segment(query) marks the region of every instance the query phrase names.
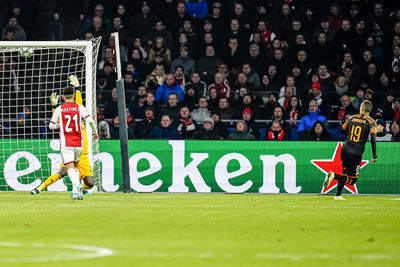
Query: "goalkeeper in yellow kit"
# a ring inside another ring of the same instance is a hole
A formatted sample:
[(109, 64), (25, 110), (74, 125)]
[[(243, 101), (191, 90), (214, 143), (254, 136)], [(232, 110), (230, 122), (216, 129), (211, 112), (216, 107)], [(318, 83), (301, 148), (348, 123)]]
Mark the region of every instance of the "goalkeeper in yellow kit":
[[(83, 147), (82, 153), (79, 161), (77, 166), (79, 170), (80, 175), (80, 179), (83, 180), (82, 185), (85, 189), (83, 194), (90, 194), (90, 191), (86, 190), (94, 187), (94, 179), (93, 174), (88, 156), (88, 143), (86, 130), (84, 125), (82, 122)], [(61, 179), (67, 175), (67, 168), (62, 164), (59, 172), (50, 176), (39, 186), (31, 191), (31, 194), (36, 195), (50, 185)], [(53, 108), (53, 112), (57, 105), (59, 97), (56, 93), (53, 93), (50, 98)], [(69, 78), (70, 80), (70, 84), (76, 88), (80, 85), (75, 75), (71, 75)], [(82, 97), (80, 91), (76, 91), (76, 104), (83, 105)]]

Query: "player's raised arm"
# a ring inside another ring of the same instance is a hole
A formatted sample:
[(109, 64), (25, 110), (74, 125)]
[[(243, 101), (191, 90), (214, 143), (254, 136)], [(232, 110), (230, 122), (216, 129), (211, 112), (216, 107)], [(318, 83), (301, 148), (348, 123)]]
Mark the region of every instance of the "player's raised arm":
[(52, 130), (58, 129), (60, 126), (59, 124), (61, 108), (59, 107), (57, 107), (54, 112), (51, 119), (49, 124), (49, 128)]
[(57, 107), (59, 99), (59, 95), (58, 97), (57, 93), (53, 92), (55, 93), (52, 93), (50, 97), (50, 101), (52, 105), (52, 111), (54, 115), (55, 110)]

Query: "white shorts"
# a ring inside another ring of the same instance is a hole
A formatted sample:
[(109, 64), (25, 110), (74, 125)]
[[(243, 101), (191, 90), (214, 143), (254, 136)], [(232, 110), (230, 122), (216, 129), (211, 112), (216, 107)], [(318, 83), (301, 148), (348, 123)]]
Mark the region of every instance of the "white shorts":
[(69, 164), (67, 163), (79, 162), (82, 151), (82, 147), (63, 147), (65, 148), (61, 148), (61, 154), (63, 161), (64, 165)]

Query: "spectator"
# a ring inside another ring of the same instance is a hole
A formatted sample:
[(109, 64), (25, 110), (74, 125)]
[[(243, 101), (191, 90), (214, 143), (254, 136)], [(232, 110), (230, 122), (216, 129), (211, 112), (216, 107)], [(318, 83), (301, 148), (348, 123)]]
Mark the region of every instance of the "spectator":
[(255, 72), (260, 76), (264, 75), (266, 72), (266, 59), (264, 55), (262, 54), (260, 54), (260, 49), (258, 45), (256, 44), (251, 44), (249, 48), (249, 54), (248, 61), (250, 65)]
[(159, 122), (157, 118), (155, 117), (154, 110), (152, 107), (148, 106), (145, 109), (145, 117), (142, 121), (135, 123), (134, 128), (134, 133), (136, 137), (136, 138), (143, 139), (148, 138), (150, 134), (154, 128), (159, 126)]
[(291, 128), (290, 124), (285, 121), (284, 118), (284, 110), (281, 106), (277, 105), (279, 106), (275, 106), (272, 118), (272, 122), (267, 123), (266, 129), (270, 129), (272, 126), (273, 121), (279, 121), (282, 128), (285, 133), (288, 140), (291, 138)]
[(102, 120), (98, 122), (98, 127), (99, 139), (110, 139), (110, 130), (109, 125), (106, 121)]
[(216, 35), (220, 36), (225, 29), (226, 24), (227, 25), (226, 19), (223, 15), (222, 10), (222, 6), (220, 2), (214, 2), (212, 6), (212, 9), (208, 17), (208, 19), (212, 24)]
[(148, 63), (149, 64), (156, 62), (156, 57), (158, 56), (162, 58), (163, 62), (167, 63), (165, 64), (170, 64), (171, 62), (171, 54), (170, 49), (167, 48), (164, 44), (164, 37), (160, 36), (156, 36), (154, 41), (154, 45), (152, 47), (149, 52)]
[(395, 98), (391, 107), (391, 109), (388, 109), (386, 112), (386, 119), (389, 120), (400, 120), (400, 98)]
[(176, 127), (179, 123), (180, 103), (179, 104), (178, 96), (176, 93), (172, 93), (168, 96), (168, 100), (167, 105), (163, 111), (163, 113), (168, 115), (173, 123)]
[(337, 103), (338, 98), (344, 95), (349, 93), (349, 85), (347, 80), (345, 76), (343, 75), (339, 75), (336, 79), (336, 80), (333, 86), (334, 86), (334, 92), (335, 90), (336, 94), (333, 94), (330, 98), (334, 101), (330, 101)]
[[(332, 79), (331, 76), (328, 71), (328, 67), (326, 63), (320, 63), (322, 64), (318, 65), (318, 74), (320, 86), (320, 90), (321, 89), (325, 90), (329, 88), (330, 84), (332, 83)], [(313, 82), (315, 82), (314, 80)]]
[(197, 95), (202, 96), (207, 96), (208, 94), (207, 89), (207, 85), (205, 82), (201, 80), (200, 75), (199, 73), (195, 72), (191, 75), (191, 81), (186, 84), (185, 86), (185, 90), (189, 89), (187, 88), (191, 88), (195, 89)]
[(126, 108), (126, 119), (128, 130), (129, 132), (130, 130), (133, 134), (133, 125), (134, 119), (131, 113), (129, 108)]
[(7, 28), (2, 29), (1, 40), (6, 40), (6, 31), (10, 32), (10, 30), (13, 30), (14, 34), (14, 36), (13, 40), (18, 41), (26, 41), (27, 39), (25, 30), (18, 24), (17, 17), (15, 16), (10, 16), (8, 20), (8, 23), (6, 27)]
[(185, 47), (187, 52), (187, 56), (191, 58), (193, 58), (195, 54), (193, 50), (193, 48), (196, 44), (197, 43), (194, 44), (189, 41), (188, 36), (185, 32), (180, 32), (178, 36), (177, 41), (174, 42), (174, 46), (172, 50), (172, 58), (175, 59), (179, 57), (180, 56), (181, 48)]
[(223, 45), (229, 44), (228, 43), (231, 38), (235, 38), (237, 39), (239, 43), (238, 44), (239, 48), (246, 50), (247, 50), (248, 44), (247, 40), (249, 39), (248, 34), (241, 27), (239, 20), (236, 18), (232, 18), (230, 22), (230, 28), (227, 30), (225, 30), (223, 35), (221, 41)]
[(285, 86), (284, 89), (284, 95), (281, 97), (280, 97), (278, 101), (279, 105), (285, 109), (287, 109), (289, 106), (292, 96), (296, 95), (295, 94), (294, 89), (295, 91), (295, 87), (291, 86)]
[(190, 19), (190, 18), (186, 13), (186, 7), (184, 3), (185, 2), (178, 2), (176, 5), (176, 9), (174, 10), (174, 14), (172, 15), (167, 16), (167, 22), (166, 22), (168, 29), (170, 29), (173, 36), (178, 36), (180, 26), (182, 26), (184, 21)]
[(200, 96), (198, 103), (199, 107), (198, 108), (193, 110), (191, 114), (192, 118), (196, 121), (200, 123), (202, 123), (206, 118), (210, 118), (211, 116), (211, 112), (208, 108), (208, 101), (206, 97), (204, 96)]
[(400, 45), (394, 45), (392, 51), (393, 51), (392, 55), (393, 54), (391, 61), (390, 73), (392, 73), (391, 78), (393, 83), (398, 86), (399, 84), (400, 86)]
[(215, 132), (214, 127), (214, 121), (213, 119), (208, 117), (209, 118), (205, 118), (203, 124), (203, 128), (200, 129), (195, 131), (192, 138), (198, 140), (220, 140), (220, 136)]
[(332, 53), (333, 49), (334, 49), (331, 42), (329, 41), (326, 33), (319, 33), (317, 40), (317, 42), (312, 46), (311, 53), (313, 63), (314, 67), (322, 64), (326, 62), (326, 63), (330, 68), (334, 67), (337, 63), (336, 62), (336, 57), (335, 53)]
[(211, 87), (209, 90), (209, 96), (208, 101), (210, 110), (213, 111), (217, 110), (219, 106), (219, 99), (217, 89), (215, 87)]
[(232, 12), (231, 14), (231, 18), (237, 18), (242, 28), (247, 31), (250, 29), (250, 18), (242, 3), (238, 2), (234, 2), (233, 14)]
[(290, 140), (290, 137), (289, 132), (284, 131), (286, 130), (283, 130), (281, 122), (278, 120), (274, 120), (269, 128), (267, 128), (268, 131), (264, 138), (266, 140), (271, 141), (275, 141)]
[(257, 139), (251, 134), (247, 132), (247, 126), (245, 122), (246, 121), (241, 120), (236, 123), (235, 131), (229, 135), (227, 139), (230, 140), (234, 140), (253, 141)]
[(172, 126), (171, 119), (169, 115), (163, 115), (161, 118), (161, 125), (160, 127), (156, 127), (153, 129), (148, 137), (151, 139), (158, 139), (177, 140), (181, 140), (182, 138), (177, 129)]
[(87, 30), (94, 26), (94, 28), (98, 28), (94, 25), (95, 23), (95, 19), (93, 18), (97, 17), (100, 18), (104, 27), (104, 31), (106, 32), (110, 32), (112, 27), (112, 24), (110, 19), (104, 15), (104, 9), (103, 5), (99, 4), (98, 4), (94, 6), (94, 12), (92, 17), (87, 18), (84, 22), (83, 30)]
[(270, 83), (269, 76), (266, 74), (262, 76), (260, 91), (278, 91), (278, 87), (277, 87)]
[(356, 95), (353, 101), (352, 100), (353, 109), (357, 111), (358, 111), (362, 102), (364, 101), (365, 97), (365, 90), (363, 88), (359, 88), (356, 93)]
[[(109, 129), (110, 131), (110, 139), (114, 140), (118, 140), (120, 139), (119, 134), (119, 129), (120, 123), (119, 118), (118, 116), (114, 116), (112, 124)], [(128, 127), (128, 139), (134, 139), (135, 137), (133, 132), (131, 128)]]
[(392, 137), (392, 134), (387, 132), (386, 131), (386, 125), (385, 121), (379, 118), (379, 119), (376, 120), (377, 126), (377, 132), (376, 141), (380, 142), (383, 141), (391, 141)]
[(321, 34), (325, 35), (325, 39), (328, 43), (332, 43), (334, 39), (335, 33), (335, 31), (331, 26), (328, 19), (327, 18), (323, 18), (321, 21), (319, 26), (314, 30), (312, 39), (312, 43), (314, 44), (318, 41), (317, 40), (321, 38)]
[(174, 73), (176, 69), (178, 66), (182, 66), (183, 70), (184, 70), (184, 74), (190, 76), (194, 73), (195, 69), (195, 62), (192, 58), (188, 56), (188, 48), (185, 46), (181, 47), (180, 48), (180, 56), (172, 61), (171, 66), (171, 73)]
[(290, 100), (289, 105), (284, 111), (284, 116), (285, 120), (289, 121), (291, 127), (297, 127), (298, 123), (297, 121), (300, 120), (302, 113), (301, 104), (300, 99), (296, 96), (292, 96)]
[(228, 43), (226, 49), (223, 50), (222, 55), (223, 60), (226, 62), (231, 70), (236, 71), (238, 70), (244, 57), (242, 52), (239, 48), (239, 42), (237, 38), (236, 37), (233, 37), (229, 38)]
[(340, 97), (340, 103), (339, 108), (335, 111), (333, 112), (332, 117), (333, 120), (338, 120), (343, 121), (346, 113), (354, 114), (357, 112), (353, 109), (350, 98), (348, 95), (345, 94)]
[(199, 18), (201, 19), (207, 16), (208, 12), (207, 1), (205, 0), (187, 0), (185, 1), (186, 13), (190, 16), (195, 18)]
[(197, 122), (191, 118), (189, 107), (185, 106), (181, 106), (180, 113), (179, 124), (177, 128), (183, 139), (190, 139), (198, 127), (197, 126)]
[(197, 40), (197, 35), (196, 30), (194, 27), (191, 19), (185, 19), (183, 23), (181, 28), (180, 28), (179, 32), (184, 33), (185, 33), (188, 38), (188, 42), (192, 44), (194, 44)]
[(221, 118), (223, 120), (230, 120), (235, 119), (236, 115), (236, 110), (230, 106), (229, 99), (226, 97), (222, 97), (220, 98), (219, 99), (219, 106), (218, 110)]
[(153, 110), (153, 116), (158, 119), (162, 112), (161, 113), (161, 109), (160, 109), (155, 101), (155, 97), (153, 92), (149, 91), (148, 91), (146, 96), (145, 109), (146, 111), (146, 108), (151, 107)]
[(139, 49), (142, 61), (143, 60), (147, 60), (148, 56), (147, 51), (143, 48), (142, 43), (142, 42), (141, 38), (137, 37), (135, 39), (134, 37), (133, 44), (133, 49)]
[(138, 48), (133, 48), (131, 52), (130, 51), (130, 56), (128, 56), (128, 64), (132, 64), (134, 68), (137, 73), (138, 78), (141, 80), (143, 80), (146, 74), (147, 70), (148, 67), (144, 61), (141, 50)]
[(174, 72), (174, 77), (177, 84), (181, 86), (183, 88), (185, 88), (186, 84), (190, 81), (189, 77), (184, 73), (184, 69), (182, 65), (177, 65)]
[(94, 37), (100, 37), (104, 36), (108, 33), (104, 26), (102, 18), (98, 16), (94, 16), (92, 19), (92, 24), (89, 28), (88, 31), (92, 33)]
[(120, 16), (116, 16), (113, 18), (112, 25), (113, 23), (112, 31), (114, 32), (118, 32), (119, 36), (119, 41), (124, 47), (128, 47), (129, 46), (130, 34), (128, 29), (123, 23), (123, 21), (121, 17)]
[(260, 119), (271, 119), (273, 116), (275, 107), (280, 105), (277, 102), (277, 97), (276, 93), (269, 93), (268, 98), (268, 100), (265, 106), (264, 111), (262, 111), (259, 113)]
[(321, 121), (317, 121), (314, 125), (310, 131), (310, 132), (305, 138), (306, 140), (315, 141), (331, 141), (333, 140), (331, 135), (328, 130)]
[(15, 30), (9, 27), (5, 28), (5, 33), (4, 38), (2, 35), (2, 40), (5, 41), (15, 41)]
[(133, 115), (135, 119), (144, 119), (145, 117), (145, 111), (147, 96), (147, 90), (145, 86), (144, 85), (140, 85), (137, 92), (137, 95), (130, 104), (130, 108), (132, 111)]
[(285, 3), (283, 4), (282, 4), (280, 12), (276, 12), (276, 14), (274, 18), (273, 17), (274, 26), (273, 28), (276, 33), (279, 33), (279, 38), (285, 40), (287, 40), (288, 34), (290, 33), (291, 29), (291, 23), (293, 18), (293, 14), (291, 12), (291, 8), (289, 4)]
[(221, 140), (226, 139), (228, 139), (227, 138), (229, 134), (226, 123), (222, 122), (221, 119), (220, 115), (218, 111), (213, 111), (211, 114), (211, 118), (213, 119), (214, 123), (214, 129), (218, 135), (219, 135)]
[(111, 93), (111, 99), (109, 99), (106, 103), (104, 117), (105, 115), (105, 119), (112, 119), (116, 117), (118, 113), (118, 99), (117, 88), (113, 87)]
[(247, 132), (251, 134), (258, 140), (260, 139), (260, 129), (257, 123), (255, 122), (253, 114), (250, 108), (245, 108), (242, 113), (242, 118), (245, 122), (247, 125)]
[(260, 78), (258, 74), (255, 72), (253, 70), (249, 63), (243, 63), (242, 66), (241, 70), (246, 76), (249, 84), (253, 90), (257, 90), (260, 88), (261, 84)]
[(218, 93), (218, 97), (220, 98), (224, 97), (229, 98), (231, 90), (223, 74), (218, 72), (214, 74), (214, 83), (210, 84), (208, 88), (216, 88)]
[(342, 25), (342, 19), (341, 10), (338, 4), (334, 3), (330, 6), (328, 17), (327, 17), (329, 24), (335, 31), (338, 31)]
[(184, 98), (184, 93), (182, 87), (178, 84), (177, 84), (173, 75), (171, 74), (167, 74), (165, 79), (165, 83), (157, 88), (156, 92), (155, 97), (157, 101), (168, 101), (169, 96), (171, 93), (175, 93), (179, 98), (181, 102)]
[(323, 123), (326, 128), (328, 128), (328, 122), (326, 117), (318, 113), (318, 105), (316, 100), (311, 100), (308, 105), (309, 106), (308, 113), (308, 114), (302, 117), (299, 123), (298, 130), (298, 132), (300, 139), (305, 139), (310, 129), (314, 126), (315, 122), (320, 121)]
[(267, 20), (264, 20), (262, 19), (257, 22), (257, 26), (256, 30), (261, 34), (261, 40), (265, 47), (267, 47), (271, 46), (272, 42), (276, 37), (275, 33), (270, 29), (268, 29)]
[(323, 114), (326, 114), (327, 106), (327, 101), (325, 96), (322, 92), (321, 90), (321, 86), (318, 82), (314, 82), (311, 87), (310, 92), (305, 99), (305, 103), (307, 106), (309, 102), (310, 104), (310, 101), (315, 100), (318, 106), (319, 112)]
[(147, 34), (151, 32), (153, 27), (157, 21), (158, 19), (156, 15), (152, 13), (150, 9), (149, 2), (147, 1), (142, 1), (141, 3), (140, 12), (135, 13), (129, 23), (130, 32), (135, 33), (136, 37), (142, 38)]
[[(147, 84), (153, 82), (156, 86), (157, 89), (159, 85), (160, 86), (164, 84), (166, 77), (164, 65), (160, 64), (156, 64), (153, 70), (150, 75), (146, 78), (146, 82), (145, 83), (148, 88), (150, 88), (149, 84), (148, 86)], [(154, 76), (154, 80), (153, 80), (151, 76)]]
[(182, 100), (182, 105), (185, 106), (186, 106), (190, 109), (188, 110), (193, 110), (197, 104), (198, 102), (198, 96), (196, 95), (196, 91), (192, 88), (188, 88), (185, 95), (183, 102)]
[(215, 51), (213, 46), (209, 44), (206, 48), (205, 53), (205, 57), (202, 58), (198, 61), (197, 66), (197, 71), (203, 77), (202, 79), (209, 82), (215, 74), (217, 70), (219, 64), (223, 63), (222, 62), (218, 57), (216, 57)]
[[(137, 88), (138, 88), (139, 84), (138, 80), (133, 76), (132, 72), (125, 72), (124, 75), (124, 81), (125, 95), (125, 99), (127, 103), (130, 103), (133, 98), (135, 97)], [(131, 65), (132, 67), (134, 66), (132, 65)]]
[(391, 124), (390, 125), (390, 131), (392, 135), (391, 141), (398, 142), (400, 142), (400, 121), (398, 120), (392, 120)]

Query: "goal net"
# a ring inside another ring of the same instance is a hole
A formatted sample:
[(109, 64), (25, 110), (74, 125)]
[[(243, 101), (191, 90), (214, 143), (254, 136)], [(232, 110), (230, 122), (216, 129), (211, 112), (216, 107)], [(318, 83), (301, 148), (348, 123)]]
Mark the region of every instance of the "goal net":
[[(96, 122), (96, 72), (97, 56), (101, 38), (96, 38), (89, 41), (35, 42), (0, 42), (0, 191), (14, 190), (19, 191), (29, 191), (35, 188), (50, 175), (58, 172), (62, 162), (57, 132), (50, 131), (48, 125), (52, 115), (52, 107), (49, 97), (54, 92), (61, 96), (63, 88), (69, 85), (69, 75), (73, 74), (77, 76), (80, 83), (79, 89), (82, 93), (83, 103)], [(99, 149), (98, 142), (88, 138), (89, 157), (91, 161), (95, 179), (95, 190), (101, 190), (100, 168), (97, 163), (93, 164)], [(48, 187), (48, 191), (64, 191), (71, 190), (71, 182), (67, 177)], [(91, 128), (86, 126), (88, 134), (91, 138)]]

